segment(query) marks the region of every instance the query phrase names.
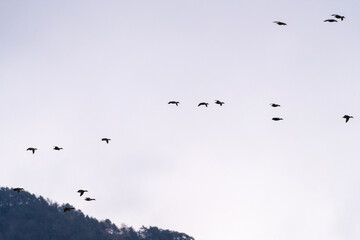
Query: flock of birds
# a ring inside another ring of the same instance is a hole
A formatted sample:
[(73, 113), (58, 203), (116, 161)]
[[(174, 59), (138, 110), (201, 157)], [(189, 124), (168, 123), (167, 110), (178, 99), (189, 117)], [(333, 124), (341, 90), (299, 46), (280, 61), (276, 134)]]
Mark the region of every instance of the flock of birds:
[[(344, 115), (343, 118), (345, 119), (345, 123), (347, 123), (351, 117), (352, 118), (354, 117), (349, 115)], [(202, 102), (198, 104), (198, 107), (203, 106), (204, 106), (208, 107), (209, 103), (205, 102)], [(270, 106), (275, 108), (280, 107), (282, 106), (279, 104), (274, 103), (270, 103)], [(173, 104), (177, 106), (181, 103), (178, 101), (169, 101), (168, 104)], [(217, 104), (221, 106), (226, 103), (219, 101), (221, 100), (215, 100), (215, 104)], [(277, 117), (273, 117), (272, 120), (275, 121), (279, 121), (283, 120), (283, 118)]]
[[(80, 197), (84, 195), (89, 190), (80, 189), (77, 191), (80, 195)], [(19, 194), (21, 191), (24, 191), (24, 188), (17, 187), (15, 188), (11, 189)], [(37, 151), (38, 149), (34, 147), (30, 147), (25, 151), (31, 151), (34, 155), (36, 150)], [(75, 208), (73, 207), (66, 207), (62, 210), (65, 212), (73, 210), (75, 210)], [(53, 150), (59, 151), (64, 149), (62, 147), (55, 146), (54, 145)], [(103, 141), (107, 143), (107, 144), (112, 140), (109, 138), (102, 138), (101, 141)], [(86, 201), (94, 201), (97, 199), (93, 198), (87, 197), (83, 199)]]
[[(30, 147), (25, 151), (30, 151), (34, 154), (36, 153), (34, 152), (38, 150), (38, 149), (34, 147)], [(53, 150), (59, 151), (64, 149), (62, 147), (55, 146), (54, 145)], [(107, 143), (107, 144), (112, 140), (109, 138), (102, 138), (101, 141), (103, 141)]]
[[(209, 103), (205, 102), (201, 102), (197, 105), (199, 106), (197, 107), (204, 106), (208, 107)], [(180, 102), (176, 101), (171, 101), (167, 103), (169, 104), (173, 104), (177, 106), (178, 106)], [(219, 101), (221, 100), (215, 100), (215, 104), (217, 104), (221, 106), (226, 103)]]
[[(338, 20), (339, 18), (342, 22), (345, 18), (346, 17), (338, 14), (332, 14), (331, 16), (335, 18), (333, 18), (324, 20), (324, 22), (338, 22), (337, 18)], [(287, 23), (280, 21), (274, 21), (275, 24), (282, 26), (286, 26), (288, 24)], [(81, 189), (77, 191), (80, 195), (80, 197), (84, 195), (88, 190)], [(346, 115), (345, 115), (341, 118), (344, 118), (346, 123), (354, 116)], [(26, 151), (30, 151), (34, 154), (38, 149), (34, 147), (29, 147)], [(73, 207), (65, 207), (62, 211), (67, 212), (76, 209)], [(200, 102), (197, 107), (203, 106), (208, 107), (209, 103), (207, 102)], [(215, 100), (215, 104), (220, 105), (218, 106), (222, 106), (226, 103), (219, 100)], [(276, 103), (270, 103), (270, 106), (274, 108), (281, 107), (281, 105)], [(18, 187), (12, 189), (14, 191), (19, 193), (25, 189)], [(180, 102), (178, 101), (169, 101), (168, 104), (172, 104), (178, 106), (179, 106)], [(59, 151), (64, 149), (63, 148), (58, 146), (53, 146), (53, 150)], [(112, 140), (109, 138), (102, 138), (101, 141), (103, 141), (107, 143), (107, 144)], [(275, 121), (280, 121), (284, 119), (280, 117), (279, 117), (273, 117), (272, 120)], [(88, 197), (84, 198), (85, 201), (95, 201), (96, 199)]]
[[(335, 19), (340, 19), (342, 22), (345, 18), (346, 17), (338, 14), (332, 14), (331, 16), (335, 18), (323, 20), (325, 21), (323, 22), (337, 22), (339, 21)], [(286, 26), (287, 24), (287, 23), (280, 21), (274, 21), (275, 24), (282, 26)], [(345, 123), (347, 123), (351, 117), (352, 118), (354, 117), (349, 115), (344, 115), (343, 118), (345, 119)], [(205, 102), (200, 102), (198, 105), (198, 107), (203, 106), (208, 107), (209, 103)], [(219, 100), (215, 100), (215, 104), (217, 104), (221, 106), (226, 103)], [(177, 106), (178, 106), (180, 102), (178, 101), (171, 101), (167, 103), (169, 104), (173, 104)], [(279, 121), (283, 120), (283, 118), (277, 117), (273, 117), (272, 120), (275, 121)], [(271, 103), (270, 106), (275, 107), (280, 107), (280, 105), (275, 103)]]
[[(342, 22), (345, 18), (346, 17), (338, 14), (332, 14), (331, 16), (337, 19), (334, 19), (333, 18), (331, 19), (327, 19), (323, 21), (326, 22), (338, 22), (338, 20), (335, 20), (338, 19), (340, 19)], [(282, 26), (286, 26), (287, 24), (287, 23), (279, 21), (274, 21), (274, 23), (276, 23), (278, 25)]]
[[(65, 207), (64, 209), (63, 207), (63, 212), (72, 211), (70, 210), (75, 210), (75, 208), (73, 207)], [(13, 188), (12, 190), (19, 193), (22, 191), (24, 191), (24, 188), (16, 187), (17, 188)], [(88, 190), (85, 190), (81, 189), (76, 192), (80, 193), (80, 197), (84, 195), (85, 192), (88, 192)], [(94, 201), (97, 199), (93, 198), (87, 197), (83, 200), (88, 201)]]
[[(30, 147), (26, 149), (26, 151), (30, 151), (34, 154), (38, 149), (34, 147)], [(81, 189), (77, 191), (80, 195), (80, 197), (84, 195), (88, 190)], [(345, 119), (345, 123), (347, 123), (353, 116), (348, 115), (344, 115), (343, 118)], [(178, 101), (169, 101), (168, 104), (179, 106), (180, 102)], [(269, 105), (274, 108), (282, 107), (280, 106), (282, 105), (276, 103), (270, 103)], [(208, 107), (209, 103), (207, 102), (200, 102), (197, 107), (203, 106)], [(216, 104), (220, 106), (224, 105), (226, 103), (219, 100), (215, 100), (215, 104)], [(62, 210), (65, 212), (70, 211), (76, 209), (73, 207), (66, 207)], [(14, 190), (12, 191), (18, 192), (18, 193), (24, 190), (23, 188), (17, 187), (12, 189)], [(58, 146), (54, 146), (52, 150), (58, 151), (63, 150), (63, 148)], [(102, 138), (101, 141), (105, 141), (108, 145), (111, 140), (110, 138)], [(280, 121), (284, 119), (280, 117), (279, 117), (273, 117), (272, 120), (275, 121)], [(88, 201), (95, 201), (96, 199), (88, 197), (87, 197), (83, 200)], [(343, 18), (345, 17), (340, 16)]]

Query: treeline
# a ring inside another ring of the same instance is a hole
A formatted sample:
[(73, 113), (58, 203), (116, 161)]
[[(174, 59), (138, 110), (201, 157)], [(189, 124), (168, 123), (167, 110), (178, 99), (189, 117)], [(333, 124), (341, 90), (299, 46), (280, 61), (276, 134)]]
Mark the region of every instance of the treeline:
[(183, 233), (167, 230), (163, 230), (156, 227), (143, 227), (137, 232), (131, 227), (123, 225), (119, 228), (109, 220), (101, 221), (85, 215), (79, 210), (74, 210), (64, 213), (63, 208), (72, 206), (68, 204), (62, 205), (46, 200), (42, 196), (38, 197), (25, 191), (18, 193), (8, 188), (0, 188), (0, 239), (9, 240), (22, 240), (26, 239), (31, 240), (105, 240), (193, 240), (195, 239)]

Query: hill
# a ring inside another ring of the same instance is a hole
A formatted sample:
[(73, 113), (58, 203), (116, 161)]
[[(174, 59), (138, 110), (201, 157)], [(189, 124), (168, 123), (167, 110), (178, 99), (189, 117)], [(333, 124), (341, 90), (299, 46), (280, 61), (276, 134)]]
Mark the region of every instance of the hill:
[(193, 240), (195, 239), (183, 233), (167, 230), (163, 230), (156, 227), (143, 227), (137, 232), (131, 227), (123, 225), (119, 228), (109, 220), (101, 221), (85, 215), (79, 210), (73, 210), (66, 212), (62, 211), (66, 207), (72, 207), (68, 204), (60, 205), (25, 191), (22, 191), (18, 193), (8, 188), (0, 188), (0, 239), (7, 240), (78, 240), (82, 239), (93, 240)]

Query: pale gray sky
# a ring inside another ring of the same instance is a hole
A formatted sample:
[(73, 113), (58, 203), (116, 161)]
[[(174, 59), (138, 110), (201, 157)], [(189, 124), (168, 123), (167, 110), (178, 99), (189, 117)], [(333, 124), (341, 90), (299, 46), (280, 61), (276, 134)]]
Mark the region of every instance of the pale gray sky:
[[(150, 225), (185, 232), (198, 240), (239, 239), (254, 240), (323, 239), (332, 240), (355, 239), (360, 237), (359, 141), (360, 115), (359, 49), (360, 35), (360, 2), (355, 0), (297, 1), (289, 0), (225, 1), (221, 0), (201, 1), (158, 1), (19, 1), (0, 1), (0, 108), (1, 112), (0, 137), (0, 181), (2, 186), (19, 187), (61, 203), (68, 202), (85, 213), (100, 219), (108, 218), (118, 225), (123, 223), (137, 227)], [(89, 189), (88, 196), (96, 198), (96, 202), (86, 202), (75, 192), (80, 188)], [(347, 19), (338, 23), (323, 23), (333, 13), (345, 15)], [(342, 117), (345, 113), (355, 116), (346, 125)], [(209, 108), (197, 108), (200, 101), (209, 101)], [(39, 148), (35, 155), (24, 150), (31, 146)], [(222, 108), (214, 104), (216, 98), (227, 103)], [(283, 27), (273, 24), (275, 20), (287, 22), (288, 26)], [(181, 101), (179, 107), (168, 105), (169, 100)], [(100, 141), (103, 136), (113, 139), (108, 145)], [(275, 109), (268, 105), (273, 101), (283, 106)], [(270, 120), (276, 116), (285, 118), (281, 123)], [(57, 144), (65, 150), (56, 152), (51, 148)]]

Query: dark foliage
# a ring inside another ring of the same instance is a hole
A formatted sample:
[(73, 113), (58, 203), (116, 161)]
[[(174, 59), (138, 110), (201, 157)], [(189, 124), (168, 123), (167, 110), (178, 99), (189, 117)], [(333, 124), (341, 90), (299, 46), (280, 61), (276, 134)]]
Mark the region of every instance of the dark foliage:
[(97, 219), (86, 216), (79, 210), (72, 210), (64, 213), (63, 208), (72, 206), (68, 204), (59, 205), (43, 198), (42, 196), (38, 197), (25, 191), (18, 193), (8, 188), (0, 188), (0, 239), (9, 240), (21, 240), (26, 239), (33, 240), (78, 240), (82, 239), (93, 240), (185, 240), (193, 240), (195, 239), (185, 234), (167, 230), (162, 230), (156, 227), (142, 227), (137, 233), (133, 228), (123, 225), (119, 228), (109, 220), (99, 222)]

